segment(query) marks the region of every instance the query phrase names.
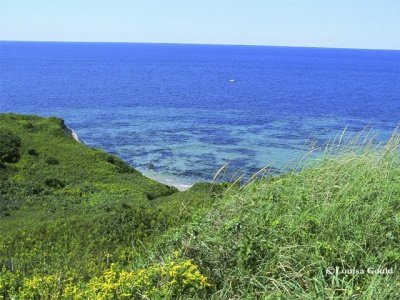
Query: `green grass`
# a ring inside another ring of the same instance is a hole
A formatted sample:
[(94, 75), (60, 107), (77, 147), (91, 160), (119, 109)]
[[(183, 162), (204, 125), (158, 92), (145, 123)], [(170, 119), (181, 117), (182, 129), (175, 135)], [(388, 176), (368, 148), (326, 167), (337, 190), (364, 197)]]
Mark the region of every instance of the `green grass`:
[[(332, 157), (327, 156), (314, 165), (281, 177), (252, 182), (238, 191), (228, 192), (207, 215), (192, 226), (198, 231), (195, 237), (191, 232), (191, 228), (187, 229), (185, 238), (181, 240), (180, 247), (203, 268), (217, 286), (215, 292), (220, 298), (268, 296), (272, 298), (319, 299), (342, 298), (395, 299), (400, 297), (398, 266), (400, 262), (400, 183), (399, 139), (397, 135), (385, 149), (367, 148), (348, 148)], [(329, 267), (337, 267), (341, 269), (394, 268), (395, 274), (386, 276), (374, 275), (327, 276), (325, 269)]]
[[(18, 295), (17, 299), (313, 299), (400, 299), (400, 161), (399, 152), (400, 136), (396, 132), (386, 145), (378, 145), (361, 134), (345, 142), (345, 136), (328, 146), (324, 156), (307, 162), (301, 169), (280, 176), (255, 179), (243, 186), (200, 184), (185, 192), (179, 192), (144, 177), (117, 158), (77, 143), (67, 134), (61, 119), (11, 115), (0, 115), (0, 128), (13, 133), (21, 139), (19, 162), (4, 162), (1, 171), (0, 264), (0, 299)], [(382, 275), (366, 274), (327, 274), (328, 267), (346, 270), (355, 269), (367, 273), (368, 268), (393, 270), (393, 274)], [(76, 288), (73, 294), (68, 291), (72, 286)]]

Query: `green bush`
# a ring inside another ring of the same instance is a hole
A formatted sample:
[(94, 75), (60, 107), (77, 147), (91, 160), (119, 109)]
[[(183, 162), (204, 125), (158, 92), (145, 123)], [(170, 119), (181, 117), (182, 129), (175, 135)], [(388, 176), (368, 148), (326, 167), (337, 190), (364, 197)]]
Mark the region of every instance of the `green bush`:
[(57, 188), (63, 188), (65, 187), (65, 183), (63, 181), (56, 178), (50, 178), (45, 181), (45, 183), (48, 187)]
[(31, 122), (29, 122), (24, 125), (24, 126), (27, 131), (34, 132), (38, 131), (38, 128)]
[(46, 159), (46, 163), (49, 165), (58, 165), (59, 163), (59, 162), (56, 158), (52, 157), (50, 157)]
[(28, 149), (28, 154), (31, 156), (38, 156), (39, 155), (37, 151), (34, 149)]
[(2, 129), (0, 129), (0, 163), (16, 163), (20, 159), (20, 155), (21, 139), (10, 131)]

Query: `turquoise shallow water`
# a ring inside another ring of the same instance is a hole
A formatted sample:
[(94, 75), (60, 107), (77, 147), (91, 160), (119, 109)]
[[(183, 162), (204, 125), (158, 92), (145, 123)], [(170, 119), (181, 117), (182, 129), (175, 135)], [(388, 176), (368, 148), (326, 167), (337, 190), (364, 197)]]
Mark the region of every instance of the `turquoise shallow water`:
[(264, 47), (177, 45), (115, 44), (55, 43), (12, 43), (1, 42), (0, 112), (15, 112), (62, 116), (86, 144), (104, 149), (118, 155), (149, 176), (168, 183), (190, 184), (200, 180), (211, 180), (216, 171), (225, 163), (231, 162), (225, 179), (230, 179), (236, 171), (249, 175), (267, 165), (271, 165), (271, 171), (277, 173), (304, 154), (313, 140), (319, 146), (338, 135), (347, 126), (350, 134), (371, 125), (382, 141), (388, 138), (400, 121), (400, 51), (354, 50)]

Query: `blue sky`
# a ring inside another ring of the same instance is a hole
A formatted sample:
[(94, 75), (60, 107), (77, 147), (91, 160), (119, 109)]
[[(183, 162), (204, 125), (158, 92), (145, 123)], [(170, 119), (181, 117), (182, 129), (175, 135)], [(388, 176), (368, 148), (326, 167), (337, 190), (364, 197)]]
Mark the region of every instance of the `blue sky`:
[(71, 41), (143, 42), (174, 43), (239, 44), (359, 48), (400, 49), (400, 0), (139, 0), (0, 0), (0, 40)]

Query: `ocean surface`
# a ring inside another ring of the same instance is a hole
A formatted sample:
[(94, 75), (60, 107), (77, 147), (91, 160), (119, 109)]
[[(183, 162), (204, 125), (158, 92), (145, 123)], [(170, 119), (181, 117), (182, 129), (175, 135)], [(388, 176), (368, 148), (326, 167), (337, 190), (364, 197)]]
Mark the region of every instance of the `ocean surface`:
[(99, 43), (0, 42), (0, 112), (12, 112), (62, 117), (86, 144), (117, 154), (146, 175), (169, 184), (189, 184), (203, 180), (211, 180), (221, 166), (230, 161), (224, 180), (230, 180), (236, 171), (247, 176), (270, 164), (272, 172), (280, 173), (290, 163), (300, 158), (314, 142), (318, 147), (338, 135), (347, 125), (347, 132), (356, 132), (372, 126), (378, 140), (385, 141), (400, 122), (400, 51), (241, 46), (152, 44)]

